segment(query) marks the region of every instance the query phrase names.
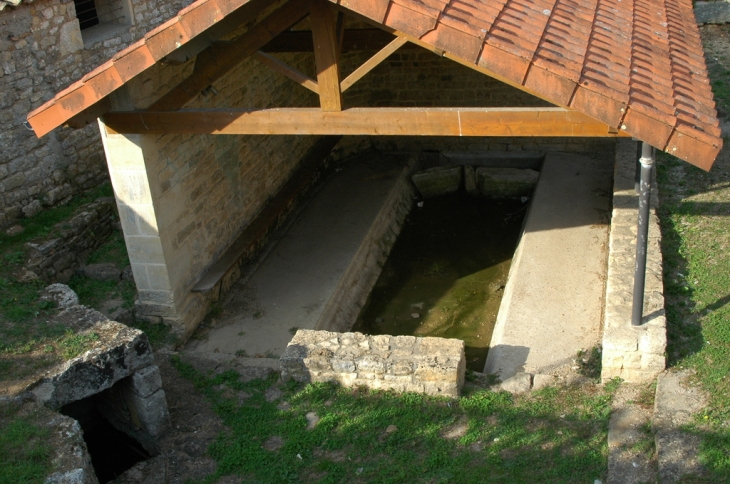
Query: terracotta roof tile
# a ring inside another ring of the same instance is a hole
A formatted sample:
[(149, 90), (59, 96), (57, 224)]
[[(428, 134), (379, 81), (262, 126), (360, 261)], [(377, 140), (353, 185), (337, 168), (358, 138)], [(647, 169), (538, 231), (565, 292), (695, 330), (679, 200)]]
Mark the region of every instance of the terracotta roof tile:
[[(389, 28), (415, 38), (467, 63), (471, 63), (556, 104), (568, 106), (704, 168), (710, 167), (722, 144), (701, 43), (690, 0), (439, 0), (330, 0)], [(28, 117), (37, 134), (44, 134), (90, 106), (250, 0), (197, 0), (169, 20), (31, 113)]]

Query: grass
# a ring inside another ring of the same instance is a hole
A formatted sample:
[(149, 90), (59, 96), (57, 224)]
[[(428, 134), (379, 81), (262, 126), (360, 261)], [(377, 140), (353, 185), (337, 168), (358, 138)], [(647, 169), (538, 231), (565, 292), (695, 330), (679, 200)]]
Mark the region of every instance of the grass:
[(668, 346), (667, 351), (669, 367), (693, 369), (697, 381), (709, 395), (709, 405), (690, 430), (703, 437), (700, 459), (707, 468), (709, 482), (730, 482), (730, 365), (730, 158), (725, 147), (725, 155), (720, 157), (711, 172), (707, 173), (667, 155), (660, 155), (658, 176), (661, 202), (659, 213), (662, 232), (662, 249), (664, 257), (664, 279), (667, 315)]
[[(24, 264), (27, 259), (26, 242), (53, 234), (54, 226), (68, 219), (82, 205), (90, 202), (101, 196), (112, 196), (111, 186), (106, 185), (85, 195), (74, 198), (69, 204), (44, 211), (35, 216), (18, 222), (25, 228), (21, 234), (10, 236), (0, 232), (0, 381), (21, 380), (49, 366), (82, 353), (93, 343), (90, 335), (74, 335), (64, 326), (49, 322), (56, 310), (53, 304), (39, 299), (39, 293), (46, 286), (41, 280), (19, 282), (18, 278), (22, 273)], [(131, 308), (137, 293), (133, 283), (128, 281), (95, 281), (76, 274), (68, 284), (77, 292), (82, 304), (97, 308), (107, 301), (119, 299), (122, 308)], [(89, 262), (113, 262), (120, 268), (130, 265), (121, 233), (115, 232), (106, 242), (90, 255)], [(153, 346), (164, 344), (170, 330), (165, 326), (136, 321), (133, 325), (146, 332)]]
[(49, 433), (48, 429), (39, 427), (30, 419), (25, 416), (18, 415), (16, 409), (4, 406), (0, 411), (0, 464), (0, 481), (4, 484), (20, 484), (43, 483), (50, 468), (51, 454), (51, 448), (46, 442)]
[[(210, 402), (227, 427), (208, 450), (218, 463), (218, 471), (203, 482), (211, 483), (226, 475), (239, 475), (247, 482), (277, 483), (296, 482), (338, 483), (465, 482), (544, 483), (589, 482), (605, 478), (607, 459), (607, 431), (610, 402), (616, 383), (586, 388), (547, 388), (529, 396), (515, 397), (507, 393), (480, 389), (456, 400), (419, 395), (343, 388), (329, 384), (278, 384), (275, 379), (241, 382), (237, 373), (229, 372), (212, 378), (200, 373), (179, 359), (173, 357), (173, 364)], [(280, 399), (270, 402), (265, 399), (267, 388), (278, 387), (283, 394)], [(313, 429), (307, 429), (307, 415), (312, 411), (321, 419)], [(453, 439), (444, 436), (459, 425), (464, 431)], [(389, 426), (395, 426), (398, 430), (387, 432)]]

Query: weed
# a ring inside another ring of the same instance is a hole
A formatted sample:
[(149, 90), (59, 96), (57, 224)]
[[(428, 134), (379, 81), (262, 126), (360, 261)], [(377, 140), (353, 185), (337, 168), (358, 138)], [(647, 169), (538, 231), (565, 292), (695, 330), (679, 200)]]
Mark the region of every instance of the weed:
[(99, 339), (99, 335), (96, 333), (81, 333), (75, 334), (70, 331), (66, 333), (64, 338), (60, 340), (58, 345), (61, 350), (62, 357), (67, 360), (75, 357), (83, 353), (88, 349), (93, 346), (93, 343)]
[(235, 352), (235, 356), (241, 358), (243, 358), (248, 357), (248, 353), (244, 350), (238, 350)]
[(602, 351), (600, 346), (595, 346), (588, 351), (578, 350), (577, 357), (578, 372), (582, 375), (595, 381), (599, 381), (601, 376), (602, 362)]
[[(8, 415), (5, 419), (0, 419), (0, 482), (7, 484), (43, 483), (50, 468), (51, 454), (52, 449), (46, 442), (49, 433), (48, 429), (39, 427), (25, 418), (12, 415)], [(10, 413), (6, 411), (2, 413)]]
[(22, 264), (25, 260), (25, 252), (21, 250), (15, 250), (5, 253), (3, 256), (5, 263), (11, 265), (18, 265)]

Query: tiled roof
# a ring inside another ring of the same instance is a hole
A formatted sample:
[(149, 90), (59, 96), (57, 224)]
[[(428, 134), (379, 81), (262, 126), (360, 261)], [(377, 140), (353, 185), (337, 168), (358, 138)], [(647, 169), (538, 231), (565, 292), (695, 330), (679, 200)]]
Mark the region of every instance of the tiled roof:
[[(558, 105), (570, 107), (708, 170), (723, 145), (691, 0), (460, 0), (338, 0), (342, 7), (358, 13), (374, 22), (436, 48), (538, 95)], [(33, 112), (27, 117), (38, 135), (45, 134), (87, 108), (249, 0), (198, 0), (169, 21), (160, 26)]]

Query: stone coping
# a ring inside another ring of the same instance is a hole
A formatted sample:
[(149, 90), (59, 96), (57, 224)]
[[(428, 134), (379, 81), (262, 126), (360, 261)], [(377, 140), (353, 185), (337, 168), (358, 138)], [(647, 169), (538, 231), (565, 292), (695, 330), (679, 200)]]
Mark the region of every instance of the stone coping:
[(661, 234), (656, 209), (658, 205), (658, 192), (656, 186), (656, 175), (652, 181), (651, 208), (649, 223), (649, 230), (643, 324), (639, 326), (632, 326), (631, 319), (638, 211), (638, 195), (634, 188), (635, 180), (634, 176), (637, 156), (636, 142), (621, 139), (617, 144), (614, 177), (613, 206), (609, 244), (608, 271), (606, 286), (602, 364), (602, 380), (606, 381), (618, 376), (628, 382), (647, 382), (653, 380), (665, 368), (666, 332), (666, 323), (663, 292), (661, 241)]
[(286, 381), (292, 379), (302, 382), (332, 381), (347, 386), (363, 386), (375, 389), (415, 392), (441, 396), (458, 397), (464, 382), (466, 362), (463, 341), (445, 338), (383, 335), (371, 336), (356, 332), (340, 333), (310, 330), (298, 330), (281, 358), (282, 379)]

